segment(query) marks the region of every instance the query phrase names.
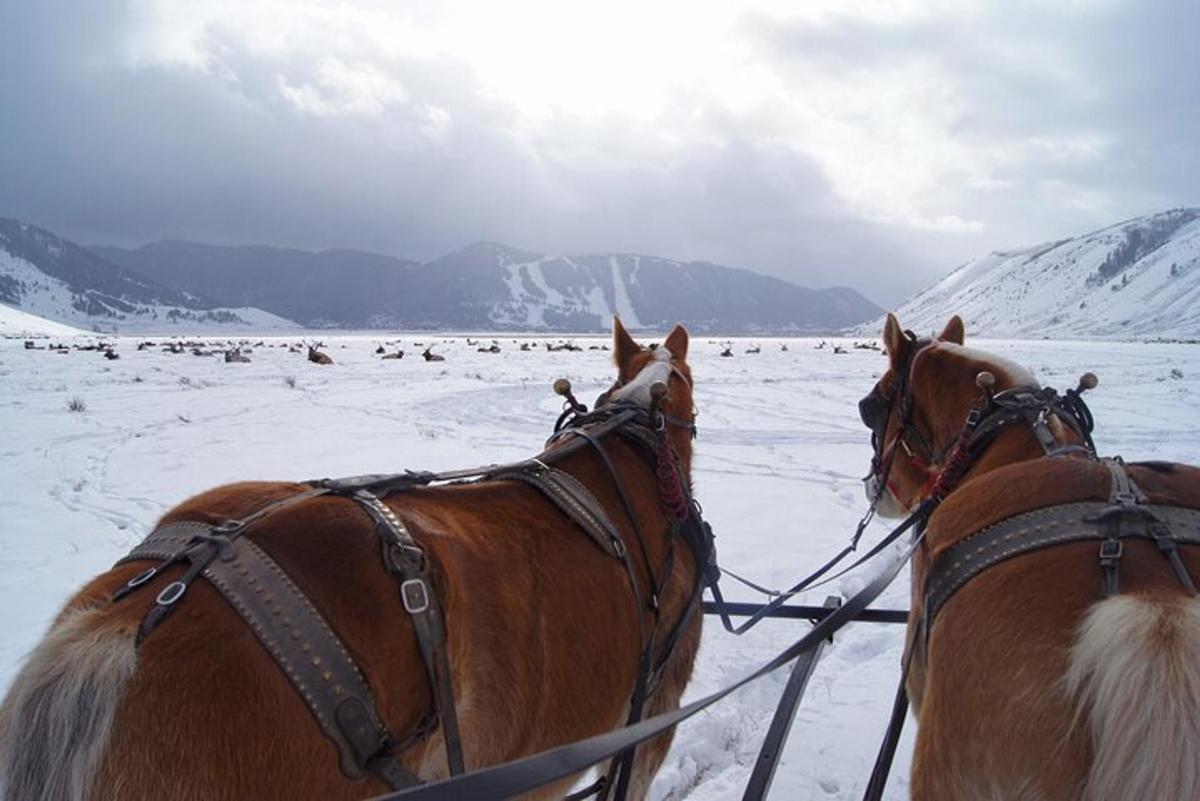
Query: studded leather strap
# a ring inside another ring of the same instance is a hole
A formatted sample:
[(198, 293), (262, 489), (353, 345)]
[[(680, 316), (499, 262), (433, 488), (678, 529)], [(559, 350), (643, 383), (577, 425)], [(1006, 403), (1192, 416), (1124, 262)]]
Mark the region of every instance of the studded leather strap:
[[(1118, 507), (1100, 502), (1084, 502), (1043, 508), (1009, 518), (961, 540), (942, 554), (933, 565), (926, 580), (924, 610), (927, 636), (937, 614), (953, 594), (971, 579), (988, 568), (1006, 560), (1047, 547), (1078, 541), (1104, 541), (1108, 535), (1107, 521)], [(1148, 525), (1121, 528), (1120, 538), (1143, 538), (1158, 542), (1163, 539), (1173, 544), (1200, 545), (1200, 510), (1169, 506), (1147, 504), (1136, 507)]]
[[(311, 712), (321, 731), (337, 748), (341, 770), (350, 778), (361, 779), (373, 772), (396, 789), (416, 785), (420, 781), (402, 767), (391, 753), (391, 736), (377, 714), (375, 700), (367, 682), (336, 633), (312, 603), (268, 554), (246, 537), (221, 537), (217, 552), (201, 572), (245, 622), (261, 644), (268, 651)], [(136, 560), (172, 559), (221, 528), (194, 522), (177, 522), (157, 529), (118, 564)], [(126, 588), (131, 589), (154, 578), (155, 567), (132, 580)], [(153, 612), (165, 604), (161, 592)], [(178, 602), (183, 593), (167, 600), (167, 606)]]

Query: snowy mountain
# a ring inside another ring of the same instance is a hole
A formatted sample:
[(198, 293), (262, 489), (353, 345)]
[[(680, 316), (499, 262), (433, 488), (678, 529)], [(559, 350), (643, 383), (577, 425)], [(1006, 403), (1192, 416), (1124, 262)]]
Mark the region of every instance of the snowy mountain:
[(112, 262), (134, 270), (166, 286), (206, 297), (223, 306), (256, 306), (311, 327), (368, 327), (372, 318), (386, 314), (395, 298), (405, 295), (405, 283), (416, 262), (357, 250), (308, 251), (299, 249), (257, 245), (228, 247), (165, 239), (135, 249), (95, 246), (89, 249)]
[[(206, 328), (225, 330), (265, 330), (295, 328), (294, 323), (256, 308), (219, 308), (195, 295), (163, 286), (132, 270), (112, 264), (93, 253), (46, 230), (18, 221), (0, 218), (0, 303), (23, 313), (81, 329), (97, 331), (169, 331), (185, 327), (190, 331)], [(22, 330), (38, 329), (19, 315), (5, 314), (5, 318), (19, 319)]]
[(477, 243), (422, 265), (359, 251), (308, 251), (260, 246), (231, 248), (183, 242), (159, 242), (138, 249), (94, 248), (108, 259), (145, 274), (165, 284), (231, 304), (252, 304), (311, 326), (429, 329), (586, 331), (607, 331), (614, 313), (636, 328), (664, 328), (680, 320), (696, 331), (747, 332), (828, 332), (856, 324), (879, 313), (879, 309), (852, 289), (812, 290), (748, 271), (699, 262), (686, 263), (657, 257), (622, 254), (578, 256), (545, 256), (494, 243)]
[[(1186, 208), (1133, 219), (1079, 237), (1014, 251), (996, 252), (962, 266), (900, 307), (896, 313), (904, 325), (919, 333), (939, 329), (953, 312), (962, 315), (971, 333), (992, 337), (1144, 339), (1151, 338), (1200, 339), (1200, 208)], [(861, 327), (863, 333), (878, 333), (880, 322)]]

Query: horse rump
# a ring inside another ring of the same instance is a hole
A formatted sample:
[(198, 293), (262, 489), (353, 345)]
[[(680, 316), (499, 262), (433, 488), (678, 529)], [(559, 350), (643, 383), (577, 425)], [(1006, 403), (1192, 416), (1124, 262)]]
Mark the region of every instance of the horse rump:
[(105, 752), (117, 707), (137, 665), (134, 629), (129, 624), (110, 622), (98, 608), (82, 608), (66, 612), (32, 653), (14, 681), (0, 709), (0, 796), (7, 801), (84, 801), (92, 796), (92, 785)]
[(1200, 799), (1200, 696), (1200, 599), (1129, 594), (1111, 597), (1093, 605), (1078, 627), (1065, 680), (1066, 688), (1076, 703), (1077, 720), (1086, 720), (1094, 758), (1082, 797), (1087, 801), (1120, 801), (1136, 799), (1168, 799), (1190, 801)]

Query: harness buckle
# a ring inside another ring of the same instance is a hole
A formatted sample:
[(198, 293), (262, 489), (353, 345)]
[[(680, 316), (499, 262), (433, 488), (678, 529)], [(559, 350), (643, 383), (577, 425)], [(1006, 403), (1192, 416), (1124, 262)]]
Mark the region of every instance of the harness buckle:
[(158, 567), (151, 567), (128, 580), (125, 586), (130, 589), (135, 588), (147, 582), (157, 575)]
[(1120, 560), (1123, 554), (1123, 542), (1118, 539), (1106, 539), (1101, 542), (1099, 552), (1099, 558), (1102, 563), (1115, 563)]
[(403, 581), (400, 586), (403, 603), (407, 612), (414, 615), (425, 612), (429, 607), (429, 590), (423, 578), (413, 578)]
[(156, 604), (163, 606), (170, 606), (179, 600), (183, 595), (187, 589), (187, 584), (179, 580), (177, 580), (167, 585), (158, 595), (156, 599)]

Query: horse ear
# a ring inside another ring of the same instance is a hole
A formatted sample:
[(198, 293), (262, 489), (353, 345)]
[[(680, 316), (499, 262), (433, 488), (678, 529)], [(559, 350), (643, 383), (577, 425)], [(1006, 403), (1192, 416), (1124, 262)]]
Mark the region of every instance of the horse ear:
[(898, 368), (907, 362), (911, 345), (895, 315), (889, 312), (886, 318), (882, 336), (883, 342), (893, 368)]
[(681, 362), (686, 361), (688, 345), (688, 332), (682, 325), (677, 324), (672, 330), (664, 342), (664, 347), (671, 353), (672, 357)]
[(640, 351), (640, 347), (628, 333), (620, 321), (619, 317), (614, 317), (614, 358), (620, 373), (623, 378), (631, 358)]
[(939, 336), (939, 340), (961, 345), (963, 344), (965, 333), (965, 326), (960, 316), (955, 314), (948, 322)]

